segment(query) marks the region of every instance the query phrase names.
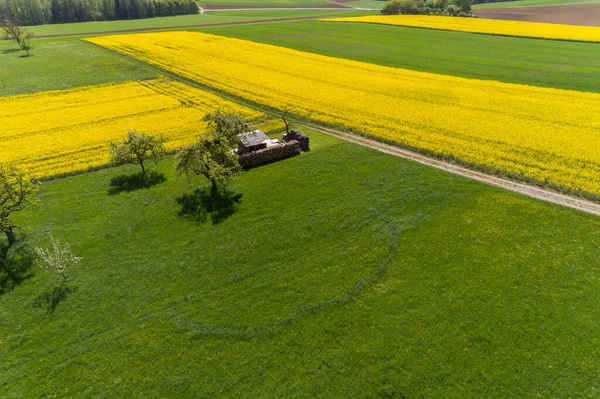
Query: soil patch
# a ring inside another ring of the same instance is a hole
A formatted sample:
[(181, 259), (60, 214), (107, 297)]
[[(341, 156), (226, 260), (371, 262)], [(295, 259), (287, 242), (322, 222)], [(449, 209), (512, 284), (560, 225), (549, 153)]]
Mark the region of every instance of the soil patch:
[(492, 19), (551, 23), (575, 25), (588, 26), (600, 26), (600, 4), (595, 4), (591, 5), (546, 6), (540, 7), (497, 8), (483, 9), (474, 10), (474, 13), (481, 18)]

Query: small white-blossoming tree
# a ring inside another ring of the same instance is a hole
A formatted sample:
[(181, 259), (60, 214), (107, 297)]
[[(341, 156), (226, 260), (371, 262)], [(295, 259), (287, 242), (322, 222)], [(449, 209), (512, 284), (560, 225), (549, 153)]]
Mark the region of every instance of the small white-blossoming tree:
[(82, 260), (82, 258), (75, 256), (71, 251), (69, 243), (61, 246), (60, 242), (52, 237), (51, 242), (52, 248), (46, 248), (36, 247), (36, 253), (42, 261), (39, 266), (47, 270), (52, 270), (61, 275), (66, 282), (67, 279), (65, 273), (66, 269), (74, 266)]

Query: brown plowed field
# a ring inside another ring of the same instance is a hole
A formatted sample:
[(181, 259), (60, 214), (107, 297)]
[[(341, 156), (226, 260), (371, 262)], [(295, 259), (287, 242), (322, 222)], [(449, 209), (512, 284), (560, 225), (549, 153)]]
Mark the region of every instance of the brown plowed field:
[(600, 26), (600, 4), (596, 5), (579, 5), (557, 6), (531, 7), (505, 8), (495, 8), (474, 10), (474, 13), (481, 18), (520, 21), (553, 23), (588, 26)]

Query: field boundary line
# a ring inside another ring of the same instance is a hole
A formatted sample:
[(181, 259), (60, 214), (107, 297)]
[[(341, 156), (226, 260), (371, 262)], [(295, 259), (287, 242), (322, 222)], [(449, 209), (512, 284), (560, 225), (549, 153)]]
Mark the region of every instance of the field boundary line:
[(283, 8), (279, 7), (241, 8), (232, 8), (210, 9), (203, 9), (205, 13), (221, 12), (234, 11), (282, 11), (280, 10), (286, 11), (297, 10), (295, 11), (306, 10), (323, 10), (328, 11), (351, 10), (356, 10), (356, 8), (351, 7), (347, 6), (341, 7), (313, 6), (315, 7), (287, 7)]
[[(119, 30), (88, 32), (58, 34), (38, 35), (35, 36), (36, 39), (66, 37), (77, 37), (88, 36), (107, 35), (125, 33), (161, 31), (185, 29), (189, 29), (209, 27), (227, 26), (251, 24), (292, 21), (326, 18), (326, 16), (303, 16), (301, 17), (296, 17), (276, 18), (245, 21), (236, 21), (215, 23), (199, 24), (173, 26), (151, 27), (124, 29)], [(323, 8), (319, 10), (328, 10)]]
[(529, 197), (600, 216), (600, 204), (588, 200), (567, 195), (550, 190), (509, 179), (480, 172), (452, 163), (433, 158), (396, 146), (342, 131), (305, 122), (300, 122), (299, 124), (313, 130), (356, 144), (374, 149), (381, 152), (417, 162), (432, 167), (487, 184), (521, 194)]

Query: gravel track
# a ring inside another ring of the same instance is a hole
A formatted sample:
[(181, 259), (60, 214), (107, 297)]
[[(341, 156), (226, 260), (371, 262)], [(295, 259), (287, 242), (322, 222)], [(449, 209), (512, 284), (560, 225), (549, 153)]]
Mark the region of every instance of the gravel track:
[(313, 130), (339, 138), (343, 140), (367, 147), (389, 154), (418, 162), (422, 164), (475, 180), (493, 186), (498, 187), (533, 198), (567, 207), (595, 215), (600, 215), (600, 204), (584, 199), (563, 194), (550, 190), (530, 185), (505, 178), (490, 175), (476, 171), (451, 163), (431, 158), (421, 154), (360, 136), (311, 124), (303, 123), (301, 124)]

